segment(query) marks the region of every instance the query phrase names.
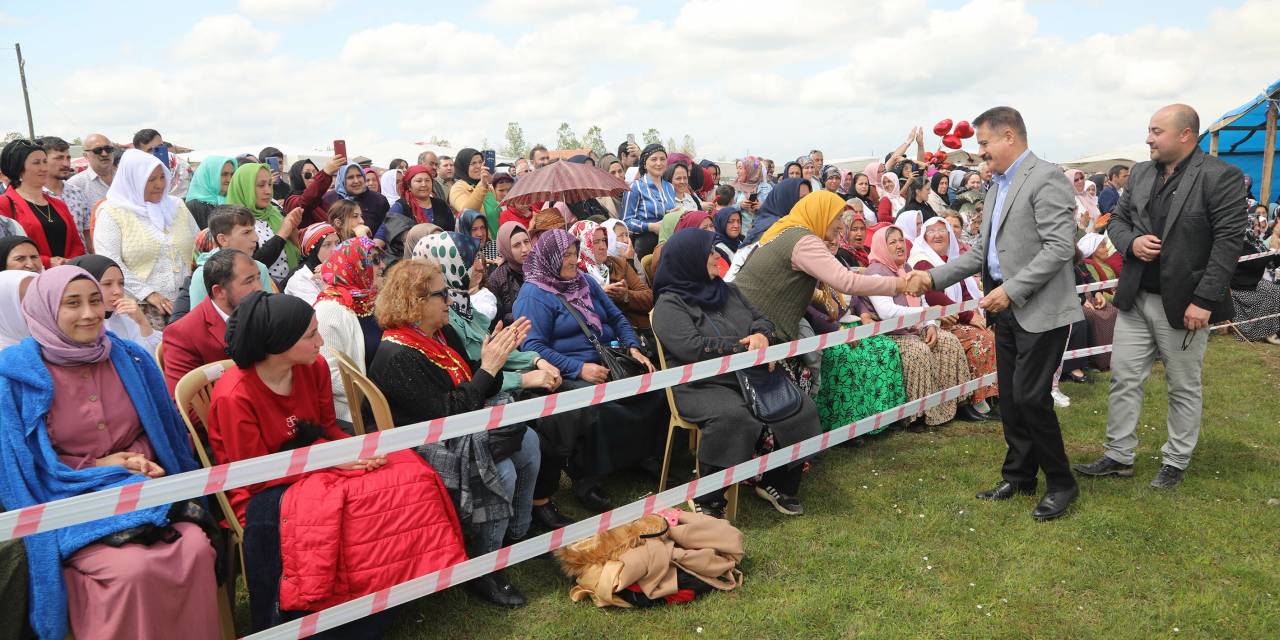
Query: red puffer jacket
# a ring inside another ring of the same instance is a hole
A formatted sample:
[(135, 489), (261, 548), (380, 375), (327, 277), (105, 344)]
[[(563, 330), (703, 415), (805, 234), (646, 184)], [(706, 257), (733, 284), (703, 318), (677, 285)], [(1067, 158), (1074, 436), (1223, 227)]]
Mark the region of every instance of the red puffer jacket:
[(280, 609), (313, 611), (332, 606), (456, 564), (466, 559), (459, 521), (446, 488), (432, 468), (411, 450), (389, 453), (387, 465), (370, 473), (331, 469), (312, 473), (290, 487), (282, 498), (280, 529), (282, 570), (280, 593)]

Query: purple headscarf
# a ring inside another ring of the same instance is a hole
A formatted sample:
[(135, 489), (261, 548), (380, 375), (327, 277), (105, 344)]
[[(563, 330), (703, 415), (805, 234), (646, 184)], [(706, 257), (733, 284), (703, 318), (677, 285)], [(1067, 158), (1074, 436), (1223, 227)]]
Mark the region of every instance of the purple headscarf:
[(582, 314), (588, 325), (598, 332), (602, 329), (601, 321), (595, 312), (590, 295), (590, 290), (586, 275), (579, 271), (573, 279), (568, 280), (561, 278), (560, 273), (564, 257), (569, 247), (578, 245), (578, 241), (567, 231), (560, 229), (551, 229), (541, 235), (524, 262), (525, 281), (547, 292), (562, 296), (576, 309)]
[(71, 366), (102, 362), (109, 358), (111, 345), (103, 323), (96, 341), (88, 344), (72, 341), (58, 326), (58, 314), (62, 298), (70, 283), (79, 278), (87, 279), (101, 292), (97, 280), (87, 271), (77, 266), (63, 265), (46, 270), (33, 280), (22, 303), (23, 313), (31, 335), (39, 345), (43, 358), (52, 365)]

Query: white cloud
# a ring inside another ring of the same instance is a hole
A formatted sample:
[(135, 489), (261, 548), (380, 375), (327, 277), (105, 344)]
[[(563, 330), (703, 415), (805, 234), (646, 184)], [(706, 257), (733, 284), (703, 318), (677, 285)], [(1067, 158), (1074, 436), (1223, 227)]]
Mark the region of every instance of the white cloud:
[[(840, 6), (807, 0), (785, 6), (765, 0), (699, 0), (688, 2), (665, 21), (633, 6), (601, 0), (495, 0), (475, 10), (482, 19), (390, 23), (351, 32), (332, 52), (309, 57), (290, 49), (289, 40), (238, 15), (204, 17), (174, 44), (185, 55), (181, 64), (97, 62), (68, 72), (41, 130), (101, 129), (118, 138), (150, 125), (186, 146), (317, 144), (338, 137), (395, 143), (444, 137), (459, 145), (500, 144), (507, 121), (519, 121), (529, 142), (552, 142), (559, 122), (568, 122), (579, 134), (598, 123), (609, 147), (652, 126), (669, 138), (692, 134), (701, 152), (719, 158), (758, 152), (779, 161), (816, 147), (832, 158), (881, 154), (899, 144), (910, 126), (970, 118), (994, 104), (1010, 104), (1025, 113), (1035, 151), (1057, 161), (1140, 140), (1150, 112), (1178, 100), (1196, 107), (1206, 123), (1274, 81), (1280, 43), (1272, 33), (1280, 0), (1250, 0), (1238, 7), (1215, 10), (1196, 28), (1146, 28), (1069, 40), (1049, 35), (1023, 1), (973, 0), (952, 10), (929, 9), (924, 0), (884, 0)], [(317, 5), (244, 0), (242, 13), (265, 18), (267, 6), (313, 16)], [(502, 35), (484, 28), (490, 15), (511, 19)], [(21, 112), (0, 104), (0, 121), (17, 122)], [(388, 50), (396, 53), (393, 65), (367, 63), (386, 60)], [(322, 75), (284, 72), (322, 68)]]
[(508, 24), (525, 24), (556, 19), (597, 10), (610, 8), (612, 3), (608, 0), (489, 0), (476, 9), (477, 16), (486, 21)]
[(211, 59), (220, 60), (257, 56), (271, 52), (280, 40), (278, 34), (257, 29), (249, 20), (241, 16), (232, 14), (206, 17), (198, 21), (186, 35), (179, 40), (177, 49), (180, 55), (193, 60)]
[(301, 20), (321, 14), (332, 8), (335, 4), (335, 0), (239, 0), (239, 11), (254, 18), (283, 22), (291, 22)]

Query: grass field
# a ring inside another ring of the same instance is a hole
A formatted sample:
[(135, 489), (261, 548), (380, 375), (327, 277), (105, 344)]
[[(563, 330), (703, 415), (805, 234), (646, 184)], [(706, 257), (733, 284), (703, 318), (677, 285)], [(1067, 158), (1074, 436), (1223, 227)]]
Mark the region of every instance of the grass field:
[[(787, 519), (744, 491), (737, 523), (746, 537), (745, 585), (735, 592), (711, 594), (691, 604), (648, 610), (603, 610), (567, 599), (570, 583), (549, 560), (535, 559), (509, 569), (512, 580), (531, 600), (523, 610), (503, 611), (474, 601), (459, 587), (401, 607), (392, 638), (1092, 638), (1280, 638), (1280, 507), (1266, 505), (1269, 498), (1280, 497), (1280, 408), (1274, 400), (1280, 385), (1280, 349), (1214, 337), (1207, 354), (1204, 427), (1194, 461), (1178, 491), (1157, 493), (1146, 485), (1157, 470), (1165, 429), (1165, 395), (1159, 367), (1148, 385), (1136, 478), (1081, 481), (1082, 496), (1066, 519), (1039, 524), (1029, 516), (1037, 498), (1023, 497), (997, 504), (976, 501), (972, 494), (997, 482), (1004, 446), (998, 424), (955, 424), (924, 434), (896, 433), (858, 449), (839, 448), (826, 453), (806, 477), (802, 492), (807, 515)], [(1091, 460), (1100, 454), (1107, 398), (1105, 376), (1093, 374), (1097, 382), (1087, 385), (1063, 384), (1073, 406), (1059, 411), (1072, 461)], [(619, 505), (653, 489), (634, 477), (610, 487)], [(571, 515), (584, 516), (569, 497), (559, 501)]]

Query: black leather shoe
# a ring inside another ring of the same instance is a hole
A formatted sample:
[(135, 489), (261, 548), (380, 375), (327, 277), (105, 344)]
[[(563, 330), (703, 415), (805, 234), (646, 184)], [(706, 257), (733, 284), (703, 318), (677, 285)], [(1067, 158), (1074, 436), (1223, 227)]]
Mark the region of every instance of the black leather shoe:
[(1013, 497), (1017, 494), (1032, 495), (1036, 492), (1037, 483), (1034, 481), (1027, 483), (1017, 484), (1006, 481), (1002, 481), (997, 485), (993, 489), (976, 494), (976, 498), (982, 500), (1006, 500)]
[(545, 504), (532, 506), (531, 514), (534, 521), (539, 525), (549, 530), (553, 530), (558, 529), (573, 523), (573, 520), (563, 515), (558, 509), (554, 503), (549, 500)]
[(582, 505), (588, 509), (597, 512), (602, 512), (611, 510), (613, 506), (611, 499), (606, 495), (600, 487), (596, 486), (580, 494), (575, 494)]
[(694, 506), (695, 512), (699, 513), (720, 519), (725, 519), (727, 505), (727, 501), (722, 499), (706, 502), (700, 502), (695, 499)]
[(1120, 477), (1131, 477), (1135, 474), (1133, 465), (1126, 465), (1116, 461), (1105, 455), (1091, 463), (1085, 464), (1076, 464), (1071, 467), (1076, 473), (1088, 476), (1099, 477), (1114, 475)]
[(997, 421), (1001, 420), (1000, 404), (999, 403), (998, 398), (993, 397), (986, 400), (990, 408), (987, 414), (990, 420)]
[(962, 421), (973, 422), (984, 422), (990, 420), (990, 416), (980, 411), (971, 405), (966, 403), (961, 405), (957, 410), (956, 417)]
[(1184, 470), (1165, 464), (1160, 469), (1155, 477), (1150, 484), (1151, 487), (1157, 489), (1170, 489), (1174, 488), (1181, 483), (1184, 474)]
[(526, 599), (507, 579), (503, 572), (499, 571), (475, 579), (467, 583), (468, 590), (477, 598), (495, 605), (510, 608), (523, 607), (526, 603)]
[(928, 428), (923, 417), (914, 420), (909, 423), (906, 428), (911, 433), (924, 433)]
[(1065, 514), (1069, 506), (1079, 495), (1079, 486), (1074, 486), (1069, 489), (1060, 491), (1046, 493), (1032, 512), (1032, 516), (1037, 520), (1042, 522), (1057, 518)]

